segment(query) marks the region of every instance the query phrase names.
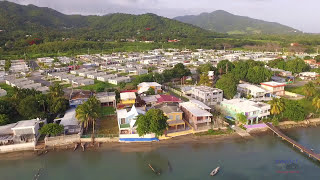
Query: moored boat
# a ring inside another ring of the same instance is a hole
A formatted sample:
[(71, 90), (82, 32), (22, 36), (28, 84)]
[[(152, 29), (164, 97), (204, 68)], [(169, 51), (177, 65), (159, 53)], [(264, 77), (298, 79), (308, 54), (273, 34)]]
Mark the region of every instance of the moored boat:
[(214, 169), (210, 174), (212, 176), (216, 175), (218, 172), (220, 168), (221, 167), (218, 167)]

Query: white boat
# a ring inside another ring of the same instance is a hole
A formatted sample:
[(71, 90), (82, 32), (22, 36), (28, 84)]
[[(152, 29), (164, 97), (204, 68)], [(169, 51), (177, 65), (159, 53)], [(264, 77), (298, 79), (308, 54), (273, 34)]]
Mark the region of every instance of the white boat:
[(220, 168), (221, 167), (218, 167), (214, 169), (210, 174), (212, 176), (216, 175), (218, 172)]

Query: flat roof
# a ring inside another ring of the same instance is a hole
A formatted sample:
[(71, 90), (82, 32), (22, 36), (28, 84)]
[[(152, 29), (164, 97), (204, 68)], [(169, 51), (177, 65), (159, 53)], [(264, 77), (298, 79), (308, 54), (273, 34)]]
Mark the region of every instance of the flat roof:
[(239, 99), (234, 99), (222, 101), (221, 104), (227, 104), (232, 106), (236, 108), (242, 112), (248, 112), (257, 111), (261, 109), (261, 108), (266, 106), (270, 107), (270, 105), (265, 103), (251, 101), (246, 99), (241, 99), (237, 98)]
[(258, 92), (267, 92), (265, 90), (257, 86), (249, 84), (239, 84), (238, 87), (250, 89), (251, 91)]
[(17, 122), (16, 126), (11, 129), (14, 129), (29, 127), (33, 127), (37, 124), (37, 120), (35, 119), (31, 119), (33, 120), (25, 120)]
[(182, 112), (178, 106), (167, 105), (164, 105), (160, 106), (154, 107), (161, 110), (165, 113), (167, 114), (175, 112)]
[(274, 87), (284, 86), (287, 84), (285, 83), (281, 83), (273, 81), (269, 81), (271, 82), (264, 82), (260, 84), (263, 85)]
[(178, 104), (183, 107), (193, 114), (193, 115), (198, 117), (207, 116), (212, 116), (212, 114), (205, 110), (201, 109), (197, 106), (194, 104), (190, 102), (186, 102)]
[(124, 93), (120, 93), (120, 98), (121, 100), (136, 99), (136, 94), (133, 92), (122, 92)]

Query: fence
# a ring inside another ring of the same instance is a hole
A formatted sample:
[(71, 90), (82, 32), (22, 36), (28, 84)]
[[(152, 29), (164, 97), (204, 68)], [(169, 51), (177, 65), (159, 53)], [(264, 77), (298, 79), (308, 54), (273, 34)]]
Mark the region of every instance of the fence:
[(80, 136), (79, 134), (76, 134), (72, 135), (67, 135), (52, 137), (45, 137), (45, 145), (48, 146), (57, 146), (62, 145), (69, 144), (77, 142), (81, 141), (80, 140)]
[(8, 145), (0, 146), (0, 153), (5, 153), (19, 151), (30, 150), (34, 150), (35, 144), (34, 142), (29, 142), (31, 143), (26, 143), (16, 144)]
[[(119, 137), (119, 134), (95, 134), (95, 136), (93, 137), (98, 138), (114, 138)], [(92, 134), (88, 134), (86, 135), (82, 135), (81, 138), (91, 138), (92, 136)]]

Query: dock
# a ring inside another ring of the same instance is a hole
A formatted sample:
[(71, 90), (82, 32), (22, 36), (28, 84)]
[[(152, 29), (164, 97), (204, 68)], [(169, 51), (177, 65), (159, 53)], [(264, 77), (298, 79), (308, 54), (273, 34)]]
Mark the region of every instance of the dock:
[(312, 151), (312, 150), (305, 147), (294, 140), (287, 136), (275, 127), (270, 123), (266, 123), (267, 127), (276, 134), (284, 140), (285, 140), (301, 151), (301, 152), (306, 154), (310, 157), (311, 157), (319, 161), (320, 161), (320, 155)]

